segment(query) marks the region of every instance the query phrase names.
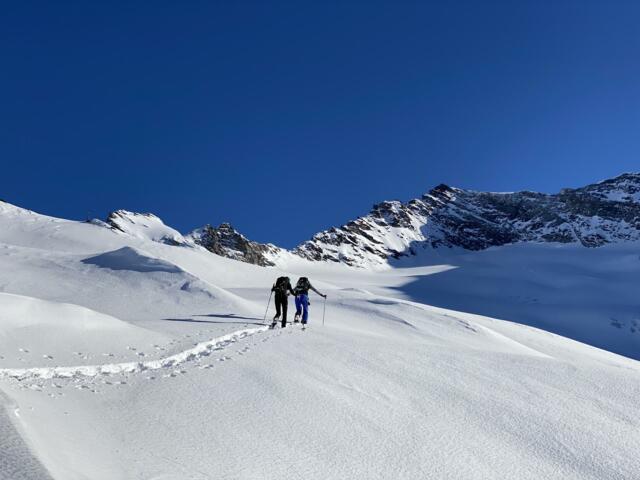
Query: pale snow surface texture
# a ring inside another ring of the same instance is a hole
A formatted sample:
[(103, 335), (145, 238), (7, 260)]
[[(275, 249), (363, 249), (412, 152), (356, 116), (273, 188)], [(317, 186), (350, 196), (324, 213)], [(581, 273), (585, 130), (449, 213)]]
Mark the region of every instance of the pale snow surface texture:
[[(519, 245), (476, 252), (450, 252), (379, 273), (290, 257), (277, 268), (264, 268), (220, 257), (190, 244), (155, 217), (121, 213), (122, 229), (50, 218), (0, 202), (0, 400), (4, 408), (1, 415), (0, 479), (114, 480), (259, 479), (629, 479), (640, 478), (639, 362), (544, 330), (552, 330), (638, 359), (640, 312), (637, 295), (640, 273), (637, 243), (588, 249), (572, 245)], [(328, 294), (323, 326), (324, 300), (312, 293), (310, 325), (305, 332), (296, 324), (271, 330), (262, 325), (270, 289), (275, 277), (308, 275), (316, 288)]]

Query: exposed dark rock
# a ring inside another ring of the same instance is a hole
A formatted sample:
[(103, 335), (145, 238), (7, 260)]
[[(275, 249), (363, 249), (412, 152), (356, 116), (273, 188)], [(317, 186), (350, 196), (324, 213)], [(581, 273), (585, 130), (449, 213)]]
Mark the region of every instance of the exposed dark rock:
[(294, 253), (311, 260), (339, 262), (356, 266), (365, 266), (385, 263), (390, 259), (413, 255), (425, 248), (457, 247), (472, 250), (481, 250), (489, 247), (521, 242), (536, 242), (579, 243), (586, 247), (595, 248), (612, 242), (640, 240), (640, 174), (629, 173), (578, 189), (565, 189), (554, 195), (526, 191), (513, 193), (489, 193), (464, 190), (441, 184), (421, 197), (408, 202), (388, 201), (374, 205), (370, 213), (343, 226), (319, 233), (295, 249)]
[(229, 223), (224, 223), (216, 228), (208, 225), (193, 232), (187, 237), (197, 244), (205, 248), (211, 252), (221, 256), (261, 266), (272, 266), (274, 264), (271, 258), (281, 250), (270, 244), (261, 244), (257, 242), (251, 241), (237, 231)]
[[(407, 202), (385, 201), (374, 205), (370, 213), (338, 228), (333, 227), (312, 237), (291, 252), (312, 261), (336, 262), (363, 267), (387, 264), (391, 260), (417, 255), (425, 249), (456, 248), (475, 250), (521, 242), (579, 243), (585, 247), (596, 248), (614, 242), (640, 240), (640, 174), (628, 173), (602, 182), (575, 189), (563, 189), (557, 195), (526, 191), (513, 193), (493, 193), (464, 190), (440, 184), (421, 197)], [(257, 265), (271, 266), (279, 255), (285, 251), (271, 244), (263, 244), (249, 240), (225, 222), (216, 228), (208, 225), (184, 237), (151, 214), (140, 214), (119, 210), (109, 215), (106, 223), (93, 221), (119, 232), (147, 238), (172, 245), (199, 245), (218, 255)]]

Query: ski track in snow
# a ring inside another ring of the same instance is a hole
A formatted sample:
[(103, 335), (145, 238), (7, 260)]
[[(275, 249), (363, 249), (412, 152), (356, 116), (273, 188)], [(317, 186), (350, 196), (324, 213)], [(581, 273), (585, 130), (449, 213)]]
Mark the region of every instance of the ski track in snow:
[(10, 378), (19, 380), (90, 377), (137, 373), (174, 367), (209, 355), (214, 351), (220, 350), (249, 336), (267, 331), (269, 326), (239, 330), (198, 344), (194, 347), (170, 356), (158, 359), (141, 362), (128, 362), (97, 365), (45, 367), (36, 367), (20, 369), (14, 368), (8, 368), (0, 369), (0, 378)]

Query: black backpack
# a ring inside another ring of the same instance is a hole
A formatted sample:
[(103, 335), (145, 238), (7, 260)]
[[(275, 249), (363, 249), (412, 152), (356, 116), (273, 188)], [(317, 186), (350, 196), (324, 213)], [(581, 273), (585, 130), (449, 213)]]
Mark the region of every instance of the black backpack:
[(311, 285), (307, 277), (301, 277), (298, 281), (295, 288), (295, 293), (298, 294), (309, 292), (308, 291)]
[(282, 276), (284, 277), (280, 277), (276, 280), (275, 289), (275, 290), (283, 293), (287, 293), (286, 292), (288, 288), (287, 288), (290, 283), (289, 277), (286, 277)]

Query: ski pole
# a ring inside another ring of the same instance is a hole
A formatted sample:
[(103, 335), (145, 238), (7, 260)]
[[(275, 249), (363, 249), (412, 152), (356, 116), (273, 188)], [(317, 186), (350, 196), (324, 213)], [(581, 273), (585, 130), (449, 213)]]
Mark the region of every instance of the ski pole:
[(323, 326), (325, 325), (325, 321), (326, 305), (326, 295), (324, 298), (323, 315)]
[(266, 309), (263, 321), (264, 324), (266, 321), (267, 316), (270, 304), (271, 298), (272, 298), (273, 290), (270, 293), (269, 298)]

